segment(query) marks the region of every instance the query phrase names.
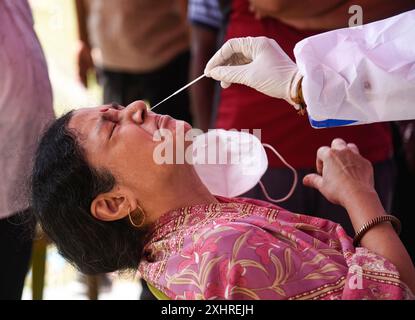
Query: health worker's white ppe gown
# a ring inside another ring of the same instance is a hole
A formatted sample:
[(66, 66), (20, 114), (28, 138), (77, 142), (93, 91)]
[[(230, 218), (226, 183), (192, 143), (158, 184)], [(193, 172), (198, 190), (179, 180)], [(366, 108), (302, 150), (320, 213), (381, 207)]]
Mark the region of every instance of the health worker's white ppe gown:
[(311, 125), (318, 128), (378, 122), (415, 119), (415, 9), (393, 17), (361, 26), (335, 30), (307, 38), (296, 44), (294, 51), (297, 65), (300, 72), (304, 77), (302, 81), (303, 96), (306, 103)]

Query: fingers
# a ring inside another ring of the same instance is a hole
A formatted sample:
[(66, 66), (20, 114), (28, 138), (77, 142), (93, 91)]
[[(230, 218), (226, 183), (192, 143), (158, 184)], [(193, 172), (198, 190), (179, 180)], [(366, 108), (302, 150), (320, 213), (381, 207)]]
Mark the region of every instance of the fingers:
[(229, 87), (231, 83), (246, 84), (246, 80), (244, 76), (246, 72), (246, 65), (241, 66), (220, 66), (216, 67), (210, 71), (210, 77), (218, 81), (221, 81), (221, 87), (225, 88)]
[(231, 58), (235, 53), (242, 53), (241, 45), (242, 39), (240, 38), (234, 38), (236, 39), (231, 39), (226, 42), (213, 56), (209, 61), (206, 66), (204, 72), (205, 75), (211, 77), (210, 73), (212, 69), (218, 66), (220, 66), (225, 65), (227, 60)]
[(330, 151), (331, 150), (329, 147), (326, 146), (320, 147), (317, 152), (316, 163), (317, 174), (322, 174), (323, 166), (324, 161), (329, 157)]
[(350, 150), (356, 154), (360, 154), (358, 147), (353, 143), (348, 143), (347, 146)]
[(333, 140), (331, 146), (332, 148), (338, 150), (342, 150), (347, 148), (347, 144), (346, 143), (343, 139), (339, 138), (337, 138)]
[(223, 89), (226, 89), (230, 87), (231, 85), (232, 84), (227, 82), (221, 81), (220, 84)]
[(353, 143), (346, 143), (343, 139), (339, 138), (337, 138), (332, 141), (331, 147), (324, 146), (319, 148), (317, 152), (316, 163), (317, 174), (322, 174), (323, 166), (324, 163), (328, 158), (331, 154), (331, 150), (343, 150), (347, 149), (351, 151), (356, 154), (360, 154), (359, 151), (358, 147)]
[(256, 42), (263, 41), (263, 39), (248, 37), (243, 38), (236, 38), (228, 40), (213, 56), (209, 61), (205, 68), (204, 73), (207, 77), (211, 77), (211, 70), (219, 66), (236, 66), (250, 63), (253, 59), (252, 54)]
[(322, 187), (323, 183), (323, 179), (320, 175), (316, 174), (307, 174), (303, 179), (303, 184), (306, 186), (314, 188), (318, 190)]
[(337, 138), (333, 140), (331, 146), (333, 149), (340, 150), (349, 149), (356, 154), (360, 154), (358, 147), (353, 143), (346, 143), (343, 139), (339, 138)]

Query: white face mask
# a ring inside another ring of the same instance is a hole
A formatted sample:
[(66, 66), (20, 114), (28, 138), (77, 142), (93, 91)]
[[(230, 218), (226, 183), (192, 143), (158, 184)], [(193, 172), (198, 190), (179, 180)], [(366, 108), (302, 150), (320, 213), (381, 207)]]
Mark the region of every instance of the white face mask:
[[(297, 173), (293, 167), (289, 165), (273, 147), (267, 144), (262, 144), (256, 136), (246, 132), (217, 129), (195, 137), (193, 143), (193, 161), (194, 167), (201, 180), (212, 194), (227, 197), (236, 197), (250, 190), (259, 182), (267, 199), (273, 202), (279, 202), (287, 200), (292, 194), (297, 183)], [(266, 171), (268, 166), (268, 161), (264, 146), (269, 148), (294, 172), (294, 182), (292, 187), (287, 196), (281, 199), (273, 199), (269, 196), (260, 180)]]

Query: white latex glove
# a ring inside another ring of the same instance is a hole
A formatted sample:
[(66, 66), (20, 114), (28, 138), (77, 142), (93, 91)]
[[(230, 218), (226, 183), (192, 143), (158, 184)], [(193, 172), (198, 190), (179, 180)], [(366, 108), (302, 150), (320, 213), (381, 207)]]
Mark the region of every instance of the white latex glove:
[(274, 40), (264, 37), (246, 37), (244, 38), (236, 38), (228, 40), (222, 47), (210, 60), (207, 64), (204, 73), (205, 75), (221, 82), (222, 88), (227, 88), (233, 83), (243, 84), (272, 97), (284, 99), (298, 109), (300, 106), (293, 101), (297, 96), (297, 88), (302, 77), (298, 70), (297, 66)]

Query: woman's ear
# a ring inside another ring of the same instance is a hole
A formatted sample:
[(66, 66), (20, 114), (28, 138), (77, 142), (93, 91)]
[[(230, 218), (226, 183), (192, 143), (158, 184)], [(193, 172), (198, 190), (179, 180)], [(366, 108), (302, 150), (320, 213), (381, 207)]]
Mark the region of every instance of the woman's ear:
[(127, 216), (131, 207), (130, 202), (127, 197), (118, 193), (111, 192), (107, 193), (99, 194), (92, 202), (90, 209), (93, 216), (98, 219), (104, 221), (112, 221), (119, 220)]

